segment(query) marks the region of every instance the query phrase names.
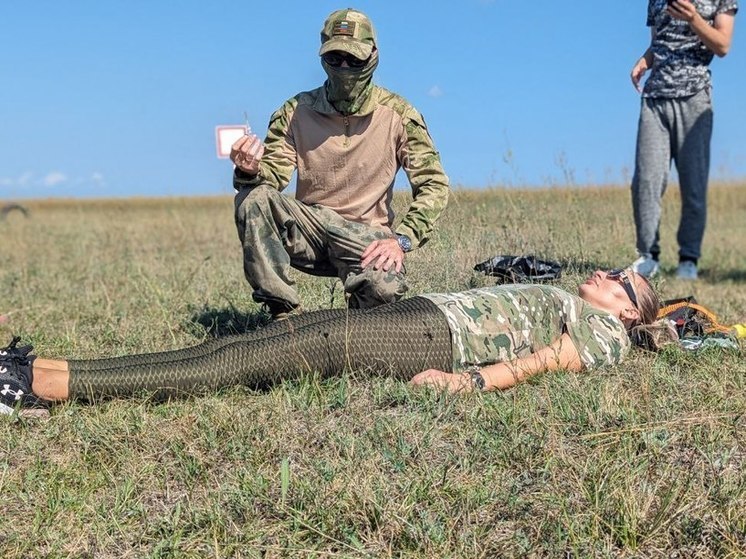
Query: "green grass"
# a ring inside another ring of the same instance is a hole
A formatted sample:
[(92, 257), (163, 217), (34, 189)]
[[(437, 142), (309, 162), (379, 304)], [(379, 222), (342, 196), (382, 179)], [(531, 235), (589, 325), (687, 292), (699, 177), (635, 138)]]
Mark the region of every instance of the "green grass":
[[(624, 365), (591, 374), (548, 373), (505, 393), (453, 397), (359, 374), (323, 381), (312, 376), (260, 393), (238, 387), (205, 397), (154, 404), (145, 399), (113, 401), (95, 406), (71, 403), (54, 408), (49, 419), (14, 418), (0, 421), (0, 557), (746, 557), (746, 363), (741, 352), (708, 351), (694, 355), (671, 348), (656, 354), (635, 351)], [(13, 212), (1, 223), (1, 337), (21, 334), (45, 357), (82, 358), (171, 349), (195, 344), (210, 336), (256, 327), (267, 320), (251, 299), (242, 271), (231, 198), (28, 202), (29, 218)], [(628, 264), (635, 256), (628, 189), (564, 189), (456, 191), (432, 241), (407, 259), (411, 294), (462, 289), (492, 282), (470, 271), (474, 264), (494, 255), (534, 253), (564, 263), (561, 285), (572, 289), (590, 270)], [(746, 321), (746, 187), (737, 185), (713, 188), (700, 282), (689, 284), (674, 280), (678, 199), (673, 191), (666, 196), (662, 229), (664, 275), (656, 283), (664, 298), (693, 294), (727, 323)], [(342, 291), (333, 281), (297, 276), (305, 308), (342, 307)], [(409, 200), (402, 194), (395, 199), (400, 215)]]

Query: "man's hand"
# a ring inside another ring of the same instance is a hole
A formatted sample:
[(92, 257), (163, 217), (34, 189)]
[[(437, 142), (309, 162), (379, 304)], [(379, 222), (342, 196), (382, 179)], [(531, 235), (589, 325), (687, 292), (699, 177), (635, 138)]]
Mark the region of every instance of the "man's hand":
[(668, 12), (673, 18), (687, 22), (690, 27), (706, 47), (719, 57), (724, 57), (729, 51), (731, 45), (734, 25), (735, 9), (715, 15), (712, 26), (697, 12), (695, 4), (689, 0), (677, 0), (669, 5)]
[(673, 18), (691, 23), (698, 14), (695, 5), (688, 0), (676, 0), (668, 5), (668, 12)]
[(430, 386), (453, 393), (473, 391), (474, 387), (469, 373), (456, 374), (448, 373), (435, 369), (430, 369), (417, 374), (410, 380), (410, 384), (417, 386)]
[(633, 85), (638, 92), (642, 93), (642, 88), (640, 82), (642, 78), (648, 69), (648, 64), (646, 56), (642, 56), (637, 62), (633, 68), (630, 75)]
[(362, 254), (361, 266), (364, 269), (372, 264), (374, 269), (378, 270), (389, 271), (393, 266), (396, 273), (400, 272), (402, 268), (405, 254), (402, 250), (396, 238), (388, 238), (374, 241), (366, 248)]
[(250, 175), (256, 175), (259, 171), (259, 166), (264, 150), (264, 146), (261, 140), (255, 134), (245, 135), (237, 140), (232, 146), (230, 156), (230, 158), (238, 168)]

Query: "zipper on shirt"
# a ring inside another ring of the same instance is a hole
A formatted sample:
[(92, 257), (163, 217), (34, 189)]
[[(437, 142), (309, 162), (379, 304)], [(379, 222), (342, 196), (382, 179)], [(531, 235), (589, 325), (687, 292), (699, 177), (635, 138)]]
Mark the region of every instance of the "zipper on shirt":
[(343, 116), (344, 129), (344, 133), (345, 137), (344, 139), (343, 146), (345, 147), (349, 146), (350, 142), (349, 133), (349, 119), (347, 115)]

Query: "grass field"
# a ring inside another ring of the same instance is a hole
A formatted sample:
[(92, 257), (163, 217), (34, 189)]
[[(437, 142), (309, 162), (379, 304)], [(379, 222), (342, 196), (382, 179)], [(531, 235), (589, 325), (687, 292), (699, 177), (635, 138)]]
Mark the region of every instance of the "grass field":
[[(211, 396), (154, 404), (145, 399), (56, 406), (48, 419), (0, 418), (0, 557), (622, 557), (745, 557), (746, 549), (746, 352), (710, 351), (693, 354), (670, 348), (656, 354), (635, 351), (623, 365), (590, 374), (550, 373), (504, 393), (451, 396), (357, 374), (322, 381), (311, 376), (261, 393), (238, 387)], [(0, 225), (1, 345), (18, 333), (45, 357), (84, 358), (171, 349), (195, 344), (211, 336), (255, 328), (266, 321), (244, 280), (230, 197), (193, 199), (28, 202), (29, 218), (12, 211)], [(407, 258), (411, 293), (456, 290), (493, 283), (471, 271), (474, 264), (496, 254), (535, 254), (562, 262), (565, 271), (559, 285), (573, 289), (591, 270), (628, 264), (635, 256), (628, 189), (456, 190), (431, 242)], [(679, 199), (675, 190), (666, 195), (662, 228), (664, 273), (656, 283), (665, 299), (693, 294), (727, 323), (746, 321), (746, 185), (713, 187), (700, 281), (692, 284), (674, 280)], [(296, 276), (306, 309), (343, 306), (341, 286), (328, 280)], [(395, 200), (400, 214), (409, 200), (402, 194)]]

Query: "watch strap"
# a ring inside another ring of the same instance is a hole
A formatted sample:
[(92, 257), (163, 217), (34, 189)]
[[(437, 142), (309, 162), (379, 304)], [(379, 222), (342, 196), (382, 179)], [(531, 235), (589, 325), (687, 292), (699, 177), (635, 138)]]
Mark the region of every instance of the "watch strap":
[(471, 381), (473, 386), (476, 390), (483, 391), (485, 390), (486, 383), (484, 378), (481, 372), (481, 368), (475, 365), (470, 367), (467, 371), (470, 375)]

